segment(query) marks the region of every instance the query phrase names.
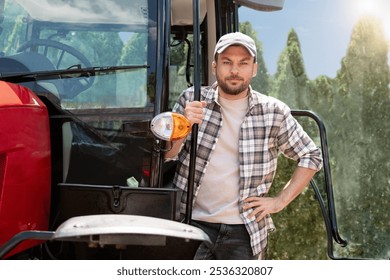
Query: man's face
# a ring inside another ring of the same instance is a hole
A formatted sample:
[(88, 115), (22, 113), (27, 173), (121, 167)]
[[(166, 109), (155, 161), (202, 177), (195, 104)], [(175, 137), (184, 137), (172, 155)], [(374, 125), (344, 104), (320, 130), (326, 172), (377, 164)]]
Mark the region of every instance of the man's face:
[(213, 62), (212, 67), (213, 73), (216, 77), (218, 83), (220, 95), (225, 98), (236, 99), (244, 97), (247, 95), (247, 91), (252, 77), (254, 77), (257, 73), (257, 63), (254, 62), (254, 59), (245, 47), (239, 45), (228, 47), (225, 51), (218, 55), (218, 60)]

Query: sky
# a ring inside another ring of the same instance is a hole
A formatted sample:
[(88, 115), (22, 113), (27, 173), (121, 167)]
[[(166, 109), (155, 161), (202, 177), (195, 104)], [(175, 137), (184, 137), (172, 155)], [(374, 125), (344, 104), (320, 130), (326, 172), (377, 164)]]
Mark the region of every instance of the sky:
[(325, 75), (334, 78), (340, 68), (341, 63), (341, 59), (345, 56), (352, 32), (353, 27), (361, 16), (365, 14), (369, 14), (381, 19), (387, 39), (390, 43), (390, 0), (285, 0), (284, 9), (276, 12), (260, 12), (241, 7), (239, 10), (239, 16), (240, 22), (249, 21), (258, 34), (258, 39), (262, 42), (263, 48), (263, 53), (267, 68), (271, 74), (275, 74), (278, 58), (285, 47), (288, 33), (293, 27), (298, 35), (304, 59), (306, 72), (310, 79), (314, 79), (320, 75)]

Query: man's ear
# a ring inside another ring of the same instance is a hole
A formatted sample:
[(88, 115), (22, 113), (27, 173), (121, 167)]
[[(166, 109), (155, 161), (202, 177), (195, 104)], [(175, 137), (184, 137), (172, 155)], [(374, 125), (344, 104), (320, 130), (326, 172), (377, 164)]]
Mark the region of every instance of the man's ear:
[(212, 64), (212, 71), (213, 75), (216, 75), (216, 65), (217, 67), (216, 61), (213, 61)]
[(258, 65), (259, 64), (255, 63), (253, 69), (252, 77), (256, 77), (257, 75)]

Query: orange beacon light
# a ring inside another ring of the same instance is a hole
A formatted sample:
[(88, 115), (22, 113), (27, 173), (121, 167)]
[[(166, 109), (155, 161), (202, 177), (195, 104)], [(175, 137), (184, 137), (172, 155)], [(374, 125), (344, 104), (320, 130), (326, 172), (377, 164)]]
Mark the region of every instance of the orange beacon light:
[(151, 130), (154, 135), (160, 139), (168, 141), (171, 141), (183, 138), (188, 135), (191, 130), (191, 124), (187, 118), (182, 115), (178, 113), (170, 112), (165, 112), (160, 114), (159, 114), (152, 119), (151, 124)]

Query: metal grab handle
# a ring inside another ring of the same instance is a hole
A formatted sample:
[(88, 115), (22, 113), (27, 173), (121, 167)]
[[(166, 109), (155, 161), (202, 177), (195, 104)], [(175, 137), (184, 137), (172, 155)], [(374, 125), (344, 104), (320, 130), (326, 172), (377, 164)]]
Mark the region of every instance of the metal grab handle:
[[(200, 48), (199, 50), (200, 42), (200, 25), (198, 21), (199, 17), (199, 0), (193, 0), (193, 16), (194, 22), (193, 26), (194, 54), (194, 101), (200, 101)], [(186, 210), (185, 223), (190, 224), (191, 222), (193, 201), (194, 181), (195, 175), (196, 155), (197, 145), (198, 129), (198, 125), (194, 124), (192, 128), (191, 139), (190, 163), (189, 168), (189, 177), (187, 189), (187, 201)]]
[[(347, 241), (340, 236), (337, 224), (337, 219), (336, 215), (335, 206), (332, 183), (330, 164), (330, 160), (329, 156), (325, 126), (322, 120), (314, 113), (310, 111), (306, 110), (291, 110), (292, 116), (301, 116), (308, 117), (314, 120), (318, 127), (320, 135), (321, 146), (321, 150), (323, 158), (323, 163), (325, 186), (325, 191), (326, 191), (328, 210), (322, 209), (326, 227), (330, 227), (333, 239), (339, 244), (343, 246), (347, 246)], [(320, 206), (324, 205), (324, 203), (320, 193), (316, 191), (316, 185), (312, 180), (311, 184), (316, 192), (317, 199), (320, 203)]]

